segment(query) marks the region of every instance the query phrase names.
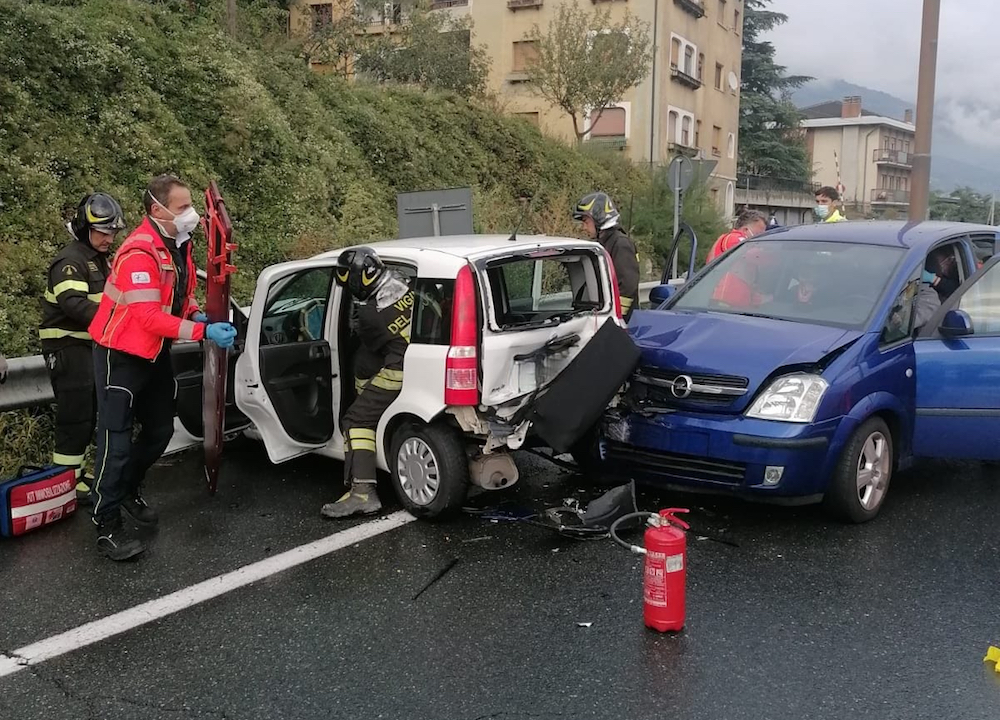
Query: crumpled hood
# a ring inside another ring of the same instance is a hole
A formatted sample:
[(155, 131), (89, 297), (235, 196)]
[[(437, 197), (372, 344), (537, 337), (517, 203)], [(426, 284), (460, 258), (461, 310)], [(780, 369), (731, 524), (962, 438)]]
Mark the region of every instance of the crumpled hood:
[(862, 336), (862, 331), (768, 319), (708, 312), (690, 313), (667, 311), (636, 311), (630, 320), (629, 331), (641, 351), (640, 366), (686, 373), (743, 377), (749, 379), (749, 392), (741, 405), (745, 405), (756, 392), (761, 383), (777, 369), (785, 366), (815, 363), (831, 352)]

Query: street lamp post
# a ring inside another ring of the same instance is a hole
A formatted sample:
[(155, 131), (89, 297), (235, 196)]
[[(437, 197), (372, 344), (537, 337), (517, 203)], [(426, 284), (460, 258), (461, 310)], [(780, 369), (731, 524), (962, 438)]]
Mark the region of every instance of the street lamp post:
[(922, 30), (919, 67), (914, 154), (912, 161), (909, 221), (920, 222), (927, 218), (929, 204), (932, 134), (940, 11), (941, 0), (924, 0), (923, 7)]

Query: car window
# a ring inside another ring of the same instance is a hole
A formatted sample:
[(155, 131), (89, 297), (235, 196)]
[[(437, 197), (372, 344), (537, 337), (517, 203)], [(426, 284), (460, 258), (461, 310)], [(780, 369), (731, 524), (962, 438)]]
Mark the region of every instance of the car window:
[(965, 311), (971, 317), (975, 336), (985, 335), (1000, 334), (1000, 263), (992, 267), (977, 280), (960, 299), (958, 309)]
[(973, 234), (970, 238), (977, 263), (981, 265), (995, 254), (996, 242), (996, 237), (992, 234), (985, 233), (983, 234)]
[(451, 340), (452, 305), (455, 281), (447, 279), (418, 278), (414, 286), (415, 300), (410, 340), (411, 344), (449, 345)]
[(326, 322), (326, 317), (333, 276), (333, 267), (324, 267), (305, 270), (282, 279), (271, 286), (265, 305), (261, 327), (260, 345), (269, 345), (311, 341), (322, 339)]
[(881, 342), (886, 345), (895, 343), (910, 337), (913, 329), (914, 303), (918, 288), (918, 282), (910, 282), (895, 299), (881, 334)]
[(905, 252), (899, 248), (873, 245), (783, 239), (771, 241), (741, 243), (685, 288), (668, 307), (672, 310), (707, 311), (764, 317), (833, 326), (857, 328), (866, 326)]
[(490, 264), (487, 269), (487, 276), (496, 322), (503, 329), (526, 325), (544, 323), (562, 319), (573, 314), (587, 312), (603, 307), (604, 302), (600, 279), (602, 277), (597, 256), (589, 252), (555, 254), (544, 251), (552, 257), (519, 256)]

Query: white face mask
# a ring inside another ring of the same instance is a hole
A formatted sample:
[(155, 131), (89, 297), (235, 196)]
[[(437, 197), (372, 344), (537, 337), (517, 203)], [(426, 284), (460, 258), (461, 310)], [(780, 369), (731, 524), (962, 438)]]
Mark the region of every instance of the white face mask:
[(830, 212), (830, 207), (826, 205), (817, 205), (815, 209), (816, 215), (821, 219), (825, 219), (829, 216)]
[(176, 235), (175, 239), (179, 245), (190, 239), (192, 233), (197, 227), (201, 218), (193, 207), (188, 208), (180, 214), (176, 214), (172, 212), (154, 196), (150, 195), (154, 202), (162, 208), (172, 216), (172, 220), (176, 228)]

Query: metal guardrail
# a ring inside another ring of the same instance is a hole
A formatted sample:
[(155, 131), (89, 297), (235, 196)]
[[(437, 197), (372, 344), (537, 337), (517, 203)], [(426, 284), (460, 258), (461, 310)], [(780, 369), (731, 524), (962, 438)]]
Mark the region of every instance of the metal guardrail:
[[(48, 371), (44, 356), (34, 356), (8, 359), (8, 378), (6, 383), (0, 386), (0, 412), (9, 411), (41, 406), (55, 402)], [(654, 281), (639, 284), (639, 299), (640, 305), (648, 303), (650, 290), (660, 284)]]

